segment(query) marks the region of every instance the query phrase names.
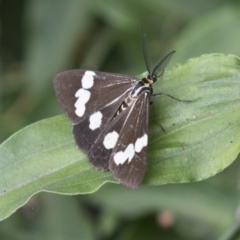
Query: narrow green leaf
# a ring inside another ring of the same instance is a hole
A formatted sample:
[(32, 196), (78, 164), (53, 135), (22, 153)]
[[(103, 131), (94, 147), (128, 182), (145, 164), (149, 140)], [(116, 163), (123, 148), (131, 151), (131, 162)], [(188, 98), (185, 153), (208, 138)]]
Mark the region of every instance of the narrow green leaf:
[[(191, 102), (180, 102), (165, 96), (152, 98), (157, 112), (157, 119), (150, 115), (148, 162), (144, 184), (157, 185), (168, 183), (174, 183), (196, 181), (212, 176), (232, 163), (238, 154), (240, 146), (239, 140), (240, 116), (240, 60), (236, 56), (219, 54), (212, 54), (189, 60), (184, 66), (178, 65), (169, 71), (166, 71), (162, 79), (155, 84), (154, 91), (167, 93), (184, 100), (191, 100)], [(106, 182), (114, 181), (111, 172), (100, 172), (96, 170), (88, 163), (86, 154), (76, 148), (71, 132), (71, 125), (66, 117), (61, 116), (52, 118), (33, 124), (18, 132), (0, 146), (0, 219), (4, 219), (25, 203), (33, 194), (42, 191), (48, 191), (66, 194), (83, 194), (95, 191)], [(165, 128), (166, 132), (162, 132), (156, 120)]]
[[(190, 24), (186, 24), (181, 31), (174, 45), (174, 49), (178, 50), (171, 62), (171, 64), (176, 63), (184, 63), (187, 59), (198, 56), (203, 53), (217, 53), (219, 52), (227, 54), (232, 54), (239, 55), (240, 53), (239, 45), (240, 37), (240, 32), (235, 30), (238, 29), (240, 18), (240, 9), (230, 4), (224, 4), (221, 8), (218, 2), (218, 7), (214, 8), (215, 10), (208, 13), (200, 16), (199, 18), (193, 19)], [(209, 9), (211, 7), (208, 5), (204, 5)]]
[(26, 239), (37, 240), (61, 240), (65, 239), (78, 240), (80, 239), (89, 240), (97, 239), (94, 236), (96, 235), (94, 227), (88, 213), (84, 209), (81, 203), (77, 198), (54, 194), (46, 193), (38, 194), (31, 199), (29, 203), (20, 211), (0, 224), (1, 239), (22, 240)]

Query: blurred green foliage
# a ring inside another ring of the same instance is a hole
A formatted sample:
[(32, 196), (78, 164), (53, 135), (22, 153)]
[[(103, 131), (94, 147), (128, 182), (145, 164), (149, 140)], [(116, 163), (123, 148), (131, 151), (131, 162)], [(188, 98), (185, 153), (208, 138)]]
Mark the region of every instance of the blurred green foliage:
[[(144, 28), (148, 36), (151, 54), (156, 62), (168, 51), (175, 49), (177, 53), (170, 64), (183, 63), (188, 59), (202, 54), (216, 52), (228, 54), (240, 55), (240, 33), (239, 29), (240, 15), (240, 5), (238, 1), (211, 0), (171, 0), (127, 1), (107, 0), (103, 1), (71, 0), (67, 1), (61, 0), (1, 0), (0, 5), (0, 115), (0, 141), (4, 140), (18, 130), (36, 121), (62, 113), (53, 92), (52, 79), (57, 73), (67, 69), (81, 68), (137, 75), (145, 70), (141, 47), (140, 25)], [(93, 194), (75, 197), (69, 197), (50, 194), (40, 194), (33, 197), (26, 205), (0, 224), (0, 239), (16, 240), (21, 239), (118, 239), (216, 239), (234, 224), (239, 197), (238, 189), (240, 162), (236, 161), (230, 167), (215, 177), (198, 183), (193, 183), (155, 187), (142, 187), (137, 190), (127, 189), (119, 185), (108, 184)]]

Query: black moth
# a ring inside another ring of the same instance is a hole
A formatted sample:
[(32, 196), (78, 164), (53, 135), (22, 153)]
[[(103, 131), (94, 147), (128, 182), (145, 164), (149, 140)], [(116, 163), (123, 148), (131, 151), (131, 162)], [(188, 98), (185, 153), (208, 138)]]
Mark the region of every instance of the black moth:
[(126, 75), (94, 71), (78, 70), (72, 70), (61, 73), (56, 76), (54, 80), (54, 88), (58, 99), (63, 109), (73, 124), (73, 133), (77, 146), (81, 149), (87, 152), (90, 163), (96, 168), (101, 171), (105, 171), (110, 169), (116, 179), (121, 183), (129, 187), (136, 188), (141, 184), (146, 170), (148, 137), (148, 126), (150, 99), (153, 95), (152, 85), (163, 71), (175, 51), (171, 52), (160, 61), (152, 72), (148, 66), (146, 50), (144, 46), (144, 55), (146, 64), (148, 71), (148, 76), (140, 81), (133, 77)]

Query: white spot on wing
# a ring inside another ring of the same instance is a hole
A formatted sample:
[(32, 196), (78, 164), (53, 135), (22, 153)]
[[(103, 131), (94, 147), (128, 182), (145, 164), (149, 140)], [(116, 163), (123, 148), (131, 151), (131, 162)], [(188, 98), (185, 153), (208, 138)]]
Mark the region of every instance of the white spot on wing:
[(102, 116), (103, 116), (101, 112), (99, 111), (97, 112), (96, 112), (90, 116), (89, 121), (90, 121), (89, 128), (92, 130), (94, 130), (100, 127), (102, 122)]
[(114, 131), (112, 132), (107, 134), (104, 139), (103, 143), (106, 149), (110, 149), (114, 148), (117, 142), (119, 135), (116, 131)]
[(89, 101), (91, 93), (89, 91), (82, 88), (80, 89), (76, 92), (75, 97), (78, 97), (77, 101), (75, 103), (76, 110), (75, 111), (76, 115), (79, 115), (77, 116), (82, 117), (84, 115), (86, 107), (85, 108), (85, 104)]
[(84, 89), (88, 89), (92, 87), (94, 84), (94, 76), (96, 75), (95, 72), (91, 71), (86, 71), (82, 79), (82, 86)]
[(117, 165), (122, 164), (124, 164), (128, 159), (129, 163), (132, 159), (135, 153), (134, 146), (132, 143), (128, 145), (124, 152), (122, 151), (117, 152), (114, 156), (114, 160)]
[(148, 141), (148, 137), (147, 134), (144, 134), (142, 137), (137, 139), (135, 145), (135, 151), (139, 153), (140, 151), (141, 153), (142, 148), (146, 146), (147, 146)]

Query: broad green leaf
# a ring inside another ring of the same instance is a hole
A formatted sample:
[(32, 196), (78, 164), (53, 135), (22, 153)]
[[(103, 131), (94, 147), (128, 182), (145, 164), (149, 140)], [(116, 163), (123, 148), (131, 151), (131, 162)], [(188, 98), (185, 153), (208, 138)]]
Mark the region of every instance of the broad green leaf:
[[(183, 66), (178, 65), (170, 71), (166, 73), (160, 84), (155, 88), (155, 92), (165, 92), (181, 99), (188, 99), (192, 102), (178, 102), (172, 99), (165, 97), (155, 99), (157, 112), (159, 113), (158, 120), (167, 131), (163, 134), (157, 124), (151, 124), (147, 172), (144, 183), (156, 185), (172, 182), (182, 182), (199, 181), (214, 175), (225, 168), (235, 160), (240, 150), (240, 139), (239, 135), (240, 125), (240, 59), (232, 55), (212, 54), (189, 60)], [(152, 119), (152, 123), (157, 122)]]
[(0, 218), (1, 220), (21, 206), (34, 194), (41, 191), (47, 191), (63, 193), (67, 194), (88, 193), (93, 191), (100, 187), (106, 181), (112, 179), (110, 172), (101, 173), (92, 168), (86, 159), (86, 154), (79, 151), (75, 145), (71, 132), (71, 125), (66, 117), (60, 116), (53, 118), (47, 119), (29, 126), (18, 132), (0, 146), (0, 162), (1, 166), (0, 171)]
[[(234, 55), (212, 54), (189, 60), (186, 64), (177, 66), (166, 72), (162, 78), (154, 85), (154, 92), (164, 92), (183, 100), (191, 100), (191, 102), (180, 102), (166, 96), (161, 96), (153, 98), (156, 116), (151, 114), (150, 118), (149, 137), (148, 161), (144, 184), (151, 185), (197, 181), (210, 177), (219, 172), (233, 162), (239, 152), (239, 133), (240, 106), (239, 102), (240, 94), (240, 60)], [(66, 117), (61, 116), (52, 118), (33, 124), (18, 132), (0, 146), (0, 219), (4, 219), (22, 205), (34, 194), (41, 191), (48, 191), (66, 194), (82, 194), (94, 192), (104, 183), (114, 180), (110, 172), (100, 172), (96, 170), (88, 163), (86, 154), (76, 148), (71, 132), (71, 125)], [(161, 123), (166, 131), (162, 132), (157, 122)]]

